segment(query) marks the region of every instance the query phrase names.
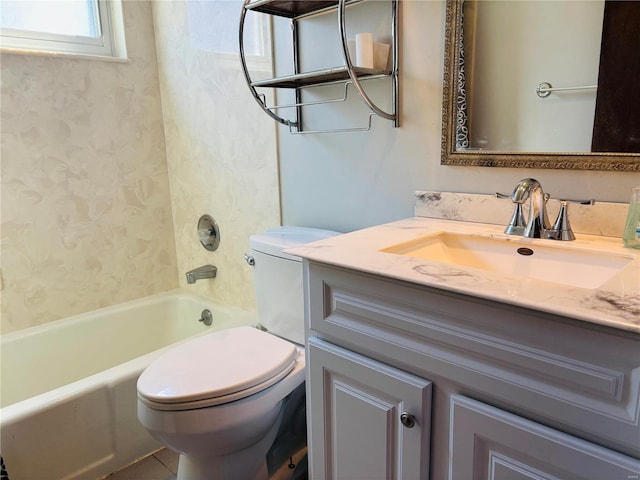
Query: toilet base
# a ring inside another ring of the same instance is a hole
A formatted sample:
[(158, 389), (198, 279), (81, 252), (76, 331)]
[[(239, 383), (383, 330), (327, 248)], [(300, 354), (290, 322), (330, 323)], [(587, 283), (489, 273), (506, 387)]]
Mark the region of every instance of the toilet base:
[(202, 454), (180, 454), (178, 466), (177, 480), (269, 480), (266, 456), (277, 435), (282, 419), (282, 410), (277, 420), (266, 435), (258, 442), (244, 449), (225, 455), (217, 456)]
[(177, 480), (235, 480), (239, 479), (254, 480), (268, 480), (269, 476), (265, 459), (247, 458), (239, 458), (239, 453), (221, 457), (207, 457), (192, 455), (180, 455), (177, 477)]

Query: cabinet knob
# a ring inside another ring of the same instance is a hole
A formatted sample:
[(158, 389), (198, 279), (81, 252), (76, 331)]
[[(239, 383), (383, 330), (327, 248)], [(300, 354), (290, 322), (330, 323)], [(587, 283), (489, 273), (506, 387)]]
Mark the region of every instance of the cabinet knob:
[(401, 420), (402, 425), (408, 428), (413, 428), (415, 425), (415, 417), (411, 414), (407, 412), (403, 412), (400, 417), (400, 422)]

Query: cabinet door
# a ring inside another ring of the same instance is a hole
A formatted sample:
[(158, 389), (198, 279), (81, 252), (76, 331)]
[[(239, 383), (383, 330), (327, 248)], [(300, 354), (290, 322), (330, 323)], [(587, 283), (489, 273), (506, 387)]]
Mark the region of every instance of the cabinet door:
[(462, 396), (453, 396), (451, 404), (451, 428), (450, 435), (451, 451), (449, 480), (481, 480), (485, 479), (502, 480), (593, 480), (640, 479), (640, 461), (634, 459), (490, 406)]
[(429, 474), (429, 451), (431, 387), (430, 382), (354, 353), (311, 337), (307, 351), (309, 420), (309, 444), (311, 459), (311, 478), (317, 480), (372, 480), (383, 479), (412, 480), (427, 479)]

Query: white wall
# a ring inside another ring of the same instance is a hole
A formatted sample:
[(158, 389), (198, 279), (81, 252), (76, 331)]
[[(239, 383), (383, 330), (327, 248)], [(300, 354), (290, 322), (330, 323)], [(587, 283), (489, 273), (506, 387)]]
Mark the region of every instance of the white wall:
[(440, 166), (440, 151), (445, 3), (439, 1), (401, 0), (400, 7), (401, 128), (395, 129), (384, 120), (374, 119), (374, 126), (371, 132), (308, 136), (290, 135), (286, 129), (279, 127), (278, 132), (283, 220), (286, 224), (321, 227), (347, 231), (412, 216), (415, 190), (422, 189), (474, 193), (510, 192), (520, 179), (531, 176), (540, 180), (545, 190), (555, 197), (578, 198), (595, 198), (601, 201), (629, 202), (630, 187), (640, 183), (640, 174), (633, 173)]

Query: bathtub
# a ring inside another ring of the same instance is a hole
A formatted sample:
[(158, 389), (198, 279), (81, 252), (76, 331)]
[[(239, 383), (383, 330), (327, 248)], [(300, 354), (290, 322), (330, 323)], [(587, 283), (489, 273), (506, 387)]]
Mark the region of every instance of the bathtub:
[[(150, 362), (168, 348), (190, 337), (230, 327), (255, 323), (255, 317), (251, 313), (223, 306), (182, 290), (176, 290), (4, 335), (0, 341), (0, 431), (1, 437), (0, 450), (12, 480), (27, 480), (98, 479), (159, 448), (158, 444), (137, 421), (136, 383), (138, 376)], [(209, 327), (198, 321), (205, 307), (213, 313), (213, 324)]]

